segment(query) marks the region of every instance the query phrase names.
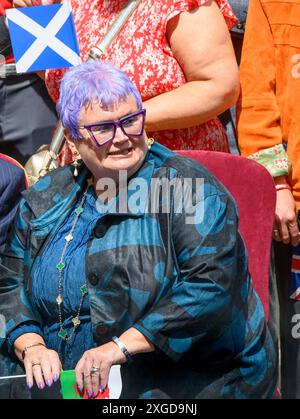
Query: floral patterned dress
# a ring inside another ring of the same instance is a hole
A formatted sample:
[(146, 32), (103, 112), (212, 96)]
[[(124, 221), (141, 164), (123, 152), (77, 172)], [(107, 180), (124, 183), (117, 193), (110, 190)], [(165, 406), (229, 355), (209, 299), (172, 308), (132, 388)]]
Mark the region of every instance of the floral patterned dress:
[[(139, 4), (117, 37), (109, 47), (103, 58), (125, 71), (140, 91), (144, 101), (158, 95), (172, 90), (186, 83), (185, 75), (173, 54), (166, 37), (166, 27), (169, 20), (181, 12), (192, 10), (208, 2), (205, 0), (142, 0)], [(81, 55), (83, 62), (87, 60), (91, 48), (101, 40), (122, 9), (126, 4), (128, 0), (87, 0), (83, 1), (71, 0)], [(199, 149), (228, 151), (227, 137), (222, 125), (218, 119), (214, 119), (206, 123), (190, 128), (153, 132), (147, 134), (171, 149)], [(59, 94), (59, 82), (65, 70), (57, 69), (46, 71), (46, 85), (53, 100), (57, 101)], [(226, 0), (216, 0), (230, 29), (237, 22), (232, 10)]]

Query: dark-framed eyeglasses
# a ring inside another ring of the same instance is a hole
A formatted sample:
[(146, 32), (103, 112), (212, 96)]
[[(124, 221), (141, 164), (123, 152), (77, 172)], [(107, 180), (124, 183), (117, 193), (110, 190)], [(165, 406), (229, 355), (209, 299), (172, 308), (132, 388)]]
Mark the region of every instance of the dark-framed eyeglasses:
[(145, 119), (146, 109), (142, 109), (135, 112), (127, 115), (117, 120), (108, 121), (102, 122), (96, 124), (79, 126), (79, 128), (84, 128), (89, 132), (90, 136), (94, 141), (96, 146), (100, 147), (107, 143), (115, 138), (116, 133), (118, 126), (124, 134), (130, 137), (137, 137), (142, 135), (144, 130)]

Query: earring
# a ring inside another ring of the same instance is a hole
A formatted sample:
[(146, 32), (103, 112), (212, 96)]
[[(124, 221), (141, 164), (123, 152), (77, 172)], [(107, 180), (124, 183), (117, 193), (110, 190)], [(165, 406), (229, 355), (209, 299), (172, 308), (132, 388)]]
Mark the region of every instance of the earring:
[(145, 140), (149, 150), (151, 149), (151, 147), (155, 140), (153, 139), (155, 138), (146, 138)]
[(80, 165), (79, 161), (80, 157), (78, 152), (77, 152), (75, 153), (74, 154), (74, 160), (72, 164), (73, 164), (74, 168), (74, 174), (73, 172), (74, 177), (77, 177), (78, 175), (78, 166), (80, 166)]

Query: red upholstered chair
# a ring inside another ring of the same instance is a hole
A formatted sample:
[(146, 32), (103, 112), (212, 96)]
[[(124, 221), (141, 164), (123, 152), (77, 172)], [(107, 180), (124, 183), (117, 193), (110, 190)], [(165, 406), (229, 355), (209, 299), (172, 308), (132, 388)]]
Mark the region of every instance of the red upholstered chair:
[(220, 180), (232, 195), (237, 203), (239, 211), (239, 229), (245, 242), (249, 258), (249, 269), (253, 280), (254, 286), (261, 299), (267, 320), (269, 316), (269, 270), (273, 224), (275, 211), (276, 195), (273, 179), (264, 167), (257, 163), (241, 156), (218, 152), (209, 151), (187, 150), (180, 150), (178, 153), (195, 160), (203, 165)]

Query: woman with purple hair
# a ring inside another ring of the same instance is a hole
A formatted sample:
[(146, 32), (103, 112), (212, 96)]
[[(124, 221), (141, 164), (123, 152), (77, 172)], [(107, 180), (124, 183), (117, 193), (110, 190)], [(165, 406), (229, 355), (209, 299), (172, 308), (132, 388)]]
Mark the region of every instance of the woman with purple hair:
[[(227, 0), (141, 0), (120, 31), (102, 56), (102, 60), (110, 62), (125, 72), (141, 93), (143, 106), (147, 111), (145, 122), (146, 131), (156, 138), (156, 141), (173, 150), (186, 149), (202, 149), (229, 152), (229, 147), (226, 132), (217, 116), (236, 103), (239, 90), (238, 70), (228, 29), (233, 27), (237, 21)], [(118, 16), (128, 4), (128, 0), (88, 0), (82, 1), (70, 0), (73, 12), (81, 58), (84, 62), (89, 58), (90, 50), (101, 41)], [(46, 88), (55, 103), (59, 98), (61, 78), (67, 69), (51, 69), (46, 71), (45, 78)], [(13, 0), (14, 8), (33, 4), (31, 0)], [(42, 5), (52, 0), (41, 0)], [(64, 151), (69, 151), (67, 146)]]
[[(238, 231), (236, 205), (224, 187), (201, 165), (175, 153), (147, 137), (144, 128), (145, 113), (139, 93), (126, 75), (109, 64), (97, 62), (88, 62), (69, 70), (62, 80), (60, 98), (57, 106), (66, 136), (75, 146), (82, 160), (49, 173), (25, 193), (5, 250), (1, 256), (0, 277), (0, 312), (5, 316), (7, 334), (2, 345), (9, 355), (16, 356), (25, 370), (29, 390), (36, 383), (41, 393), (59, 379), (60, 370), (75, 369), (78, 390), (82, 391), (85, 384), (90, 398), (98, 397), (106, 388), (112, 364), (121, 364), (122, 385), (121, 398), (267, 398), (272, 396), (276, 383), (276, 358), (271, 337), (265, 322), (262, 305), (255, 292), (248, 271), (245, 247)], [(185, 199), (185, 188), (192, 200)], [(179, 209), (180, 197), (184, 204)]]

